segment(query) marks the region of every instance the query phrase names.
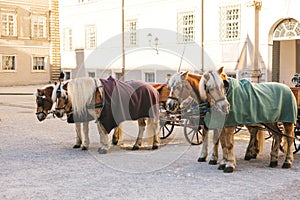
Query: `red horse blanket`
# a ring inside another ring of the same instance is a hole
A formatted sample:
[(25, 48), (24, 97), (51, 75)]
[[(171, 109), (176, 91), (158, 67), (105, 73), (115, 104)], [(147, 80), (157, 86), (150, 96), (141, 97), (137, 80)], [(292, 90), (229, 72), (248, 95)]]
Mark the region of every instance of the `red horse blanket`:
[(118, 126), (122, 122), (128, 120), (136, 120), (142, 118), (151, 118), (158, 119), (159, 115), (159, 96), (158, 92), (155, 88), (148, 84), (144, 82), (135, 80), (123, 82), (113, 78), (109, 77), (108, 79), (100, 79), (103, 86), (103, 91), (104, 105), (99, 119), (101, 123), (104, 127), (108, 133), (114, 128)]

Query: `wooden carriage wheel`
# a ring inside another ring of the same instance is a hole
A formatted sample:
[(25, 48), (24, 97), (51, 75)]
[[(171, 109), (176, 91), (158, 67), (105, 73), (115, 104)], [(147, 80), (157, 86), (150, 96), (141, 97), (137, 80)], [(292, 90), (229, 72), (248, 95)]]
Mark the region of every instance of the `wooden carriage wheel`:
[(199, 124), (199, 119), (197, 118), (187, 118), (184, 123), (184, 135), (186, 139), (190, 144), (195, 145), (200, 145), (202, 142), (203, 130)]

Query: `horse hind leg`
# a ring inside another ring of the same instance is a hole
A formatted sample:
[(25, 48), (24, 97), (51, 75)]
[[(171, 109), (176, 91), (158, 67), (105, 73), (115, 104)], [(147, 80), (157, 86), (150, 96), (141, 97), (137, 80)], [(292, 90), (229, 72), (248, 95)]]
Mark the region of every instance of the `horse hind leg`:
[(273, 138), (271, 149), (270, 157), (271, 155), (270, 163), (270, 167), (272, 167), (273, 168), (278, 166), (278, 157), (280, 145), (282, 137), (283, 136), (279, 135), (273, 131), (274, 130), (281, 132), (280, 131), (276, 123), (268, 123), (270, 124), (266, 124), (273, 130), (270, 130), (272, 132)]
[(117, 145), (120, 140), (121, 142), (123, 133), (122, 126), (122, 124), (118, 124), (120, 125), (116, 128), (115, 127), (114, 133), (112, 139), (112, 143), (113, 145)]
[(80, 148), (82, 143), (81, 128), (81, 123), (75, 123), (75, 127), (76, 137), (75, 145), (73, 146), (74, 150), (76, 148)]
[(135, 144), (133, 146), (132, 150), (138, 150), (142, 143), (143, 134), (145, 130), (146, 122), (145, 124), (145, 119), (138, 119), (138, 126), (139, 130), (137, 138)]
[(89, 127), (89, 122), (84, 122), (82, 123), (83, 125), (83, 132), (84, 136), (83, 139), (83, 143), (82, 150), (88, 150), (90, 142)]
[[(150, 124), (151, 129), (147, 131), (149, 135), (153, 135), (153, 140), (152, 149), (155, 150), (153, 149), (158, 149), (160, 143), (159, 130), (159, 121), (154, 119), (148, 119), (148, 124)], [(152, 133), (151, 131), (152, 128)]]
[(101, 154), (105, 154), (107, 153), (109, 149), (108, 134), (105, 129), (100, 122), (97, 122), (97, 128), (99, 133), (100, 139), (100, 146), (98, 150), (99, 153)]
[(292, 123), (284, 123), (285, 134), (289, 137), (285, 138), (287, 139), (287, 149), (285, 153), (285, 160), (283, 165), (282, 168), (291, 168), (293, 161), (293, 146), (294, 138), (293, 140), (294, 134), (294, 124)]
[(258, 123), (256, 127), (251, 126), (247, 126), (248, 129), (250, 133), (250, 139), (245, 156), (244, 160), (256, 159), (259, 154), (263, 149), (265, 138), (265, 131), (259, 128), (264, 128), (260, 125)]

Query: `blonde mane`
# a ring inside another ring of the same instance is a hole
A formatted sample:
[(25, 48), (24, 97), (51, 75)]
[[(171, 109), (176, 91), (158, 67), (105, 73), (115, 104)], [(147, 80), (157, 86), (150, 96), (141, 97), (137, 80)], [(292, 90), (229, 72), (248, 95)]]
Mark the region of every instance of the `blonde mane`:
[(81, 77), (83, 78), (79, 78), (71, 80), (68, 85), (68, 91), (70, 99), (72, 102), (72, 106), (74, 114), (78, 116), (83, 116), (87, 111), (87, 105), (93, 103), (92, 100), (95, 94), (96, 88), (101, 84), (99, 79), (87, 77)]

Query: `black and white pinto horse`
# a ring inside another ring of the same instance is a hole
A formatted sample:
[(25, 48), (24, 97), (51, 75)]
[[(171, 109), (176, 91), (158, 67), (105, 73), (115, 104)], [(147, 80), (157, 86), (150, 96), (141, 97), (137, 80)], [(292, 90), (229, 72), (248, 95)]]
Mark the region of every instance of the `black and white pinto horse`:
[[(218, 72), (207, 72), (201, 80), (199, 89), (202, 101), (206, 101), (210, 102), (212, 108), (216, 109), (221, 114), (225, 114), (226, 118), (220, 138), (223, 152), (223, 159), (220, 165), (219, 169), (223, 169), (225, 173), (233, 172), (236, 166), (236, 162), (234, 152), (234, 131), (237, 124), (241, 124), (245, 120), (244, 124), (251, 123), (259, 123), (264, 125), (273, 135), (273, 143), (271, 149), (270, 167), (276, 167), (278, 164), (278, 154), (282, 136), (285, 135), (287, 140), (287, 149), (285, 152), (285, 159), (282, 168), (288, 168), (292, 167), (293, 157), (294, 125), (297, 118), (297, 106), (295, 97), (289, 87), (283, 84), (277, 83), (268, 83), (252, 84), (244, 80), (239, 82), (235, 79), (228, 79), (224, 81), (221, 79)], [(284, 127), (284, 133), (281, 133), (278, 127), (278, 123), (282, 123)], [(226, 95), (225, 92), (226, 88), (229, 84), (229, 88)], [(237, 93), (238, 89), (242, 89), (242, 93)], [(242, 88), (246, 85), (248, 85), (247, 89)], [(243, 106), (237, 106), (240, 102)], [(235, 83), (237, 87), (233, 87)], [(249, 106), (247, 106), (247, 102), (249, 102)], [(255, 99), (258, 98), (259, 102)]]
[[(98, 79), (85, 77), (70, 80), (69, 82), (61, 87), (61, 94), (57, 104), (60, 108), (56, 110), (57, 115), (61, 116), (65, 113), (72, 113), (74, 117), (74, 121), (90, 121), (90, 119), (96, 120), (97, 126), (100, 137), (100, 146), (98, 150), (101, 154), (107, 153), (109, 149), (108, 135), (112, 129), (117, 127), (122, 122), (126, 120), (138, 120), (139, 127), (139, 131), (137, 139), (133, 147), (133, 150), (139, 149), (139, 146), (141, 146), (143, 134), (146, 125), (147, 127), (147, 132), (153, 139), (152, 149), (157, 149), (159, 144), (159, 116), (159, 102), (157, 90), (148, 84), (140, 81), (133, 81), (121, 82), (111, 77), (107, 79)], [(86, 140), (89, 140), (89, 135), (85, 136)], [(147, 123), (145, 125), (145, 118)]]

